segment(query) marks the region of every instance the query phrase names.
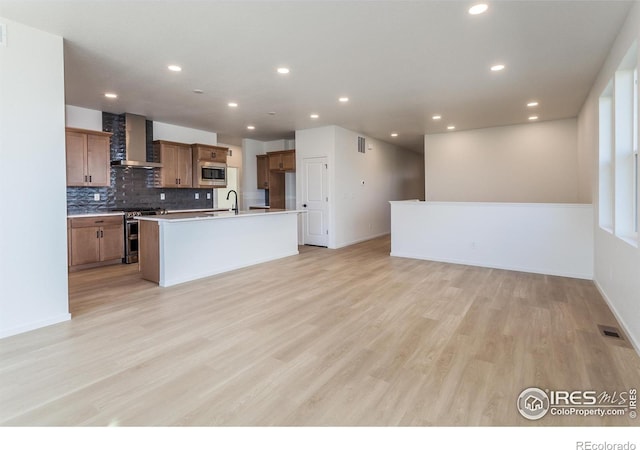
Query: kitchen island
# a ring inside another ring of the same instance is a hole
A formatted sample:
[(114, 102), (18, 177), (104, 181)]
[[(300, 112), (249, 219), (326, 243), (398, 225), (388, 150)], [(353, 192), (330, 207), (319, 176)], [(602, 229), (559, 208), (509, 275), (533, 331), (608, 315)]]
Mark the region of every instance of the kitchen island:
[(230, 212), (200, 212), (140, 217), (139, 234), (140, 243), (139, 252), (140, 270), (144, 279), (155, 282), (164, 287), (198, 279), (260, 263), (298, 254), (298, 214), (306, 211), (300, 210), (251, 210), (238, 213)]

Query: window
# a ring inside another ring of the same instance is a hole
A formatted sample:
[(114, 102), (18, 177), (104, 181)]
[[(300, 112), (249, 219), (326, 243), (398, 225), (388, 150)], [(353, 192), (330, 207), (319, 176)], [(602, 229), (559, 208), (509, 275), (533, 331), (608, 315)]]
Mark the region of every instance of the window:
[(613, 233), (613, 224), (614, 220), (613, 207), (613, 168), (613, 97), (613, 81), (611, 81), (600, 98), (599, 101), (599, 203), (599, 224), (601, 228)]
[(638, 112), (638, 71), (636, 67), (633, 73), (633, 158), (632, 162), (633, 166), (633, 218), (634, 224), (633, 229), (636, 234), (638, 233), (639, 209), (639, 186), (638, 179), (639, 175), (638, 156), (638, 119), (639, 121)]
[(600, 97), (599, 102), (599, 209), (599, 226), (634, 246), (638, 245), (639, 198), (638, 135), (638, 73), (637, 45), (634, 43)]

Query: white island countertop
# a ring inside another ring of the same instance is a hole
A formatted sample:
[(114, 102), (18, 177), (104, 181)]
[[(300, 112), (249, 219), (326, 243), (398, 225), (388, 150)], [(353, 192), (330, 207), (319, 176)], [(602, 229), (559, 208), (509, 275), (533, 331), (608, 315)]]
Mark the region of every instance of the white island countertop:
[(218, 212), (195, 212), (139, 217), (139, 254), (140, 270), (143, 278), (158, 283), (162, 288), (265, 262), (298, 254), (298, 214), (307, 212), (304, 210), (250, 210), (237, 213), (232, 211)]
[(217, 219), (233, 219), (269, 215), (306, 213), (308, 210), (293, 210), (271, 209), (267, 210), (261, 209), (253, 209), (255, 210), (241, 211), (237, 214), (232, 211), (221, 211), (173, 213), (165, 215), (145, 216), (137, 217), (137, 219), (142, 220), (154, 221), (164, 223), (210, 220)]

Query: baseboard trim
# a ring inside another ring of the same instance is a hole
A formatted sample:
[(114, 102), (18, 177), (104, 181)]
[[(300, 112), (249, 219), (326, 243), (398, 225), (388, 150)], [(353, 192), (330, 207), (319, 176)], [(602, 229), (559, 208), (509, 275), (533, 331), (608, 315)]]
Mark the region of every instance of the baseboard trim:
[(390, 232), (385, 232), (371, 236), (358, 239), (344, 243), (337, 244), (333, 247), (328, 247), (334, 249), (338, 249), (346, 247), (371, 240), (379, 238), (390, 234)]
[(560, 272), (529, 267), (509, 266), (503, 265), (489, 264), (482, 262), (441, 258), (428, 257), (428, 256), (397, 252), (391, 251), (390, 256), (414, 259), (433, 261), (454, 264), (491, 268), (505, 270), (539, 274), (572, 278), (580, 279), (593, 280), (593, 274), (584, 273)]
[(622, 327), (624, 333), (633, 347), (637, 354), (640, 356), (640, 344), (634, 337), (630, 332), (628, 327), (624, 320), (615, 307), (612, 301), (611, 301), (602, 287), (595, 278), (593, 281), (596, 287), (607, 304), (621, 327)]
[(0, 330), (0, 339), (12, 336), (48, 326), (67, 321), (71, 319), (71, 314), (67, 313), (58, 315), (42, 320), (34, 322), (27, 323), (20, 326), (4, 330)]

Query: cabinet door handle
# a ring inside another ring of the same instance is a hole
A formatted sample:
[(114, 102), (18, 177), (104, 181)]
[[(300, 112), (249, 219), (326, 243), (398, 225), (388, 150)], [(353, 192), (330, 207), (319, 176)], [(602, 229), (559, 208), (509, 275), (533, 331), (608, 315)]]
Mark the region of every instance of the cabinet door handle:
[(93, 223), (99, 224), (97, 223), (104, 223), (104, 220), (98, 220)]
[(92, 177), (93, 176), (89, 175), (89, 182), (92, 182)]
[(100, 238), (100, 232), (98, 229), (96, 232), (96, 238)]
[(88, 180), (88, 178), (85, 174), (84, 179), (84, 181), (87, 182)]
[(102, 239), (103, 235), (103, 230), (100, 230), (100, 236)]

